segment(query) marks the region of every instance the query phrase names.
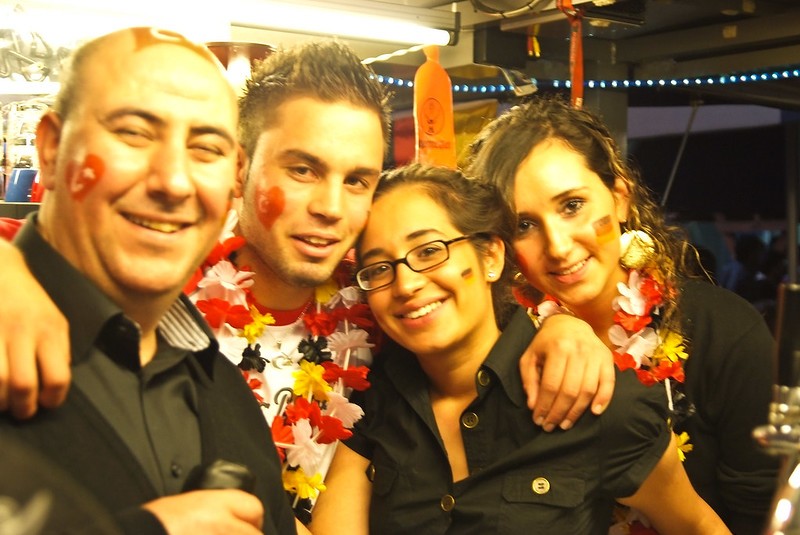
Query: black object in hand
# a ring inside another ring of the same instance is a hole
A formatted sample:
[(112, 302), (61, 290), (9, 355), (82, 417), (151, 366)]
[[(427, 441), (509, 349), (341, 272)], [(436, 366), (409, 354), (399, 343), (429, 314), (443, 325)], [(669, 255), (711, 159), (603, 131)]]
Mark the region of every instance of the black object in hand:
[(216, 460), (211, 463), (197, 466), (190, 472), (184, 485), (183, 491), (206, 489), (239, 489), (250, 493), (254, 493), (255, 478), (251, 471), (244, 465), (224, 460)]

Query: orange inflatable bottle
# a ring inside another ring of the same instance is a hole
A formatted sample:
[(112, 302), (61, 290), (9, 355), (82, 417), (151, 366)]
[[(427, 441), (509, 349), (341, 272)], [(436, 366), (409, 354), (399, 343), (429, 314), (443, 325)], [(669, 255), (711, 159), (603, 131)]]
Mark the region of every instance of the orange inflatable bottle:
[(427, 60), (416, 71), (414, 79), (413, 109), (414, 113), (416, 146), (416, 161), (425, 164), (456, 168), (456, 148), (454, 128), (452, 88), (450, 77), (439, 62), (439, 50), (437, 46), (428, 46), (423, 48)]

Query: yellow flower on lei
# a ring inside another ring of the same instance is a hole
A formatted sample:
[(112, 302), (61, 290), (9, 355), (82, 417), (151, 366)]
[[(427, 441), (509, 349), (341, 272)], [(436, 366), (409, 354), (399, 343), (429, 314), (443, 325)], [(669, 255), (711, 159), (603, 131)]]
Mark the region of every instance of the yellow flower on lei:
[(295, 380), (293, 391), (295, 395), (307, 398), (313, 395), (315, 399), (327, 400), (327, 392), (332, 390), (331, 385), (323, 379), (325, 369), (321, 366), (305, 360), (299, 361), (300, 370), (293, 372)]
[(673, 362), (677, 362), (679, 359), (683, 360), (687, 359), (688, 355), (685, 350), (684, 341), (683, 337), (679, 334), (671, 331), (668, 331), (661, 344), (657, 349), (655, 357), (658, 359), (666, 358)]
[(317, 497), (319, 493), (327, 489), (323, 481), (322, 475), (319, 473), (314, 474), (311, 478), (307, 477), (301, 467), (296, 470), (288, 470), (283, 473), (283, 484), (286, 491), (294, 493), (301, 499), (313, 499)]
[(680, 457), (681, 462), (685, 461), (686, 456), (685, 454), (693, 450), (693, 445), (688, 442), (690, 438), (687, 432), (683, 432), (676, 436), (677, 440), (679, 459)]
[(332, 278), (325, 283), (319, 286), (315, 290), (315, 296), (316, 302), (323, 304), (327, 303), (339, 292), (340, 288), (335, 280)]
[(253, 321), (245, 326), (242, 331), (242, 335), (246, 338), (249, 344), (253, 346), (263, 333), (265, 326), (274, 324), (276, 319), (269, 313), (262, 315), (255, 306), (251, 306), (250, 311)]

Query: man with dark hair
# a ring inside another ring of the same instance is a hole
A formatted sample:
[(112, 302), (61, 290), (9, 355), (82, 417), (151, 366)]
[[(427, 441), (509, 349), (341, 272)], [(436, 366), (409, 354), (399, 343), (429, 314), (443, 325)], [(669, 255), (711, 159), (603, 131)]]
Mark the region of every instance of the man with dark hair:
[[(70, 67), (62, 76), (63, 92), (37, 126), (37, 141), (41, 178), (47, 191), (38, 213), (31, 215), (14, 240), (34, 276), (69, 321), (74, 386), (62, 406), (21, 422), (0, 415), (0, 430), (56, 463), (109, 511), (124, 533), (295, 533), (295, 523), (280, 483), (280, 467), (259, 409), (237, 369), (218, 355), (217, 343), (191, 303), (181, 293), (188, 278), (207, 255), (217, 239), (244, 157), (236, 139), (237, 113), (235, 96), (215, 58), (207, 49), (173, 33), (147, 28), (130, 28), (99, 37), (75, 51)], [(250, 493), (239, 489), (199, 490), (194, 473), (217, 460), (247, 467), (255, 478)], [(60, 530), (85, 532), (86, 526), (59, 526)]]
[[(285, 464), (284, 485), (290, 491), (297, 516), (306, 521), (315, 495), (321, 490), (336, 439), (347, 436), (360, 411), (345, 399), (352, 388), (368, 388), (365, 376), (375, 338), (367, 338), (370, 321), (348, 271), (348, 255), (367, 218), (388, 145), (390, 125), (387, 94), (372, 71), (349, 48), (335, 41), (310, 41), (293, 48), (276, 51), (256, 67), (240, 102), (239, 138), (250, 164), (237, 181), (235, 202), (217, 247), (187, 289), (218, 337), (222, 352), (243, 370), (269, 424)], [(546, 355), (557, 352), (558, 358), (547, 358), (540, 394), (529, 397), (537, 421), (549, 430), (560, 423), (567, 429), (593, 399), (595, 412), (606, 406), (614, 385), (610, 353), (582, 322), (566, 318), (553, 318), (535, 340), (524, 369), (535, 377), (529, 383), (536, 384)], [(18, 393), (29, 393), (35, 364), (29, 347), (9, 355), (10, 366), (29, 371), (26, 379), (18, 379)], [(14, 267), (15, 284), (29, 284)], [(2, 400), (3, 374), (0, 368), (0, 404)], [(595, 358), (599, 350), (608, 355), (606, 360)], [(24, 414), (33, 410), (26, 398)]]

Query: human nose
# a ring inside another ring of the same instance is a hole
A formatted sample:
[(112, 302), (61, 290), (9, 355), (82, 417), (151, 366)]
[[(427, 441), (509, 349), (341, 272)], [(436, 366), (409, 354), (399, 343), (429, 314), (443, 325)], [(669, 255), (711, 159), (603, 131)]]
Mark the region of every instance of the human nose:
[(392, 284), (393, 291), (395, 295), (402, 296), (412, 295), (424, 286), (427, 280), (426, 276), (411, 269), (408, 265), (405, 258), (403, 261), (396, 263), (394, 267), (395, 272)]
[(188, 197), (193, 190), (188, 151), (181, 143), (162, 143), (153, 153), (151, 159), (151, 167), (148, 179), (148, 188), (153, 192), (171, 199), (182, 199)]
[(554, 258), (563, 258), (567, 256), (572, 247), (573, 240), (570, 232), (568, 228), (558, 223), (551, 223), (546, 225), (545, 232), (547, 243), (546, 242), (548, 255)]
[(317, 184), (314, 194), (314, 198), (310, 204), (309, 208), (312, 213), (323, 217), (327, 219), (336, 220), (341, 219), (343, 211), (344, 193), (342, 184), (338, 182), (330, 180), (323, 180)]

